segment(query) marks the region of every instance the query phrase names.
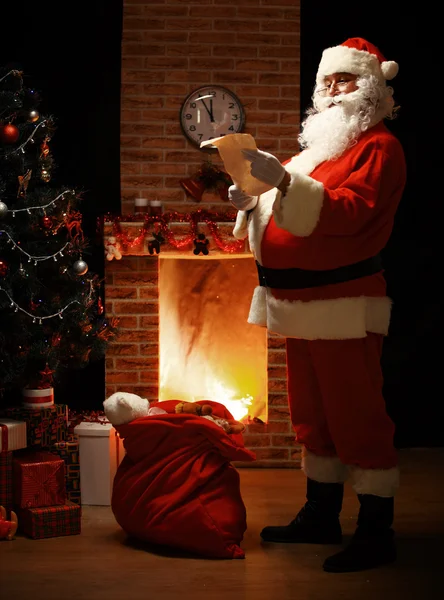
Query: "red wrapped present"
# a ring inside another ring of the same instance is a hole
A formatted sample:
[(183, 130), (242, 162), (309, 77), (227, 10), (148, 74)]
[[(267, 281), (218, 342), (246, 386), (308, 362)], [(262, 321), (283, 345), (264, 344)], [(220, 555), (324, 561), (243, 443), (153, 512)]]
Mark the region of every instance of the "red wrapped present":
[(64, 460), (65, 464), (65, 487), (68, 500), (78, 504), (81, 504), (80, 479), (79, 448), (79, 441), (77, 436), (69, 434), (66, 441), (56, 443), (50, 447), (50, 451)]
[(0, 452), (11, 451), (26, 448), (27, 446), (27, 429), (25, 421), (20, 421), (8, 418), (0, 418)]
[(8, 451), (6, 452), (0, 453), (0, 506), (4, 506), (8, 512), (12, 507), (13, 501), (12, 471), (13, 451)]
[(66, 502), (65, 479), (65, 462), (49, 452), (35, 452), (20, 455), (14, 453), (13, 462), (13, 490), (14, 504), (21, 508), (35, 508), (58, 505), (62, 505)]
[(19, 531), (34, 539), (38, 539), (81, 534), (81, 506), (67, 501), (65, 505), (51, 506), (42, 508), (17, 509), (18, 520), (19, 524)]
[(0, 421), (5, 417), (26, 422), (27, 426), (27, 443), (28, 447), (37, 446), (46, 447), (50, 446), (59, 441), (65, 441), (67, 432), (68, 406), (63, 404), (57, 404), (47, 408), (33, 409), (21, 407), (12, 407), (4, 409), (0, 416)]

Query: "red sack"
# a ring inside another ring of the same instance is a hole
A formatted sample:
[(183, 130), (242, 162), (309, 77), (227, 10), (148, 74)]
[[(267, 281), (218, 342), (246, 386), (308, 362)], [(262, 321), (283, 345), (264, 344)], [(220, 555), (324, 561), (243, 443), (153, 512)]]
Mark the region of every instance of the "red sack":
[[(123, 438), (126, 454), (119, 466), (113, 483), (112, 509), (117, 522), (128, 535), (153, 544), (167, 546), (211, 558), (244, 558), (245, 554), (240, 545), (247, 527), (245, 506), (241, 497), (239, 474), (230, 461), (255, 461), (255, 455), (243, 446), (242, 434), (229, 435), (218, 425), (203, 417), (181, 413), (175, 415), (174, 408), (178, 399), (150, 404), (165, 409), (169, 414), (153, 415), (137, 419), (128, 424), (116, 426), (119, 435)], [(230, 419), (234, 418), (223, 405), (210, 401), (200, 401), (199, 404), (212, 404), (214, 416)]]

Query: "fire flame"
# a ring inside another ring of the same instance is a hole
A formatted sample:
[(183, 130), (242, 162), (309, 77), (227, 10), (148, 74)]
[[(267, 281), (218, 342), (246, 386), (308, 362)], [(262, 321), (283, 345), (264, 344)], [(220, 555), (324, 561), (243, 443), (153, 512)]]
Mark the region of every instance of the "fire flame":
[(211, 400), (222, 403), (237, 420), (249, 417), (267, 421), (267, 340), (265, 330), (249, 324), (247, 320), (252, 294), (257, 281), (254, 261), (249, 256), (245, 258), (187, 260), (183, 258), (161, 258), (159, 271), (160, 367), (159, 400), (178, 399), (186, 401)]

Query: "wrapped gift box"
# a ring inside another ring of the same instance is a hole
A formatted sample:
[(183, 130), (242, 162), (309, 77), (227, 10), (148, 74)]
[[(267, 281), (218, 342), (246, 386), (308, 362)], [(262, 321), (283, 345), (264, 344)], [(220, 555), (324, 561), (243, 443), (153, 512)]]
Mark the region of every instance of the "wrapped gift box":
[(27, 443), (28, 447), (38, 446), (43, 447), (48, 447), (57, 442), (64, 441), (67, 435), (67, 428), (68, 406), (63, 404), (56, 404), (50, 408), (33, 409), (18, 407), (6, 408), (0, 417), (0, 422), (5, 417), (26, 422), (27, 426)]
[(12, 470), (13, 453), (12, 451), (8, 451), (0, 453), (0, 505), (5, 507), (8, 512), (12, 508), (13, 500)]
[(80, 477), (79, 448), (79, 440), (77, 436), (69, 434), (66, 441), (58, 442), (51, 446), (50, 451), (65, 461), (65, 486), (67, 499), (74, 503), (81, 504)]
[(123, 458), (125, 452), (122, 439), (118, 436), (116, 431), (110, 423), (89, 422), (82, 422), (73, 429), (79, 438), (79, 451), (81, 468), (80, 473), (81, 498), (82, 505), (111, 505), (112, 487), (117, 468)]
[(81, 532), (81, 506), (68, 501), (63, 505), (53, 506), (41, 508), (17, 509), (17, 513), (19, 524), (19, 531), (34, 539), (39, 539), (80, 534)]
[(18, 455), (14, 453), (13, 462), (13, 495), (14, 505), (21, 508), (37, 508), (58, 505), (62, 505), (66, 502), (65, 479), (65, 465), (64, 460), (48, 452), (36, 452)]
[(0, 452), (11, 451), (26, 448), (27, 446), (27, 427), (25, 421), (20, 421), (8, 418), (0, 418)]

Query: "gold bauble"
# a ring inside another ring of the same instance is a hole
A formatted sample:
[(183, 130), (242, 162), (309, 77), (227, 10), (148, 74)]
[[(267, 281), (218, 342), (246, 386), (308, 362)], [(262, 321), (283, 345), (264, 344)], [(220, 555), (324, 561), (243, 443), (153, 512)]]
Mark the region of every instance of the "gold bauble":
[(34, 110), (31, 110), (28, 116), (28, 121), (31, 122), (36, 122), (40, 117), (40, 115), (38, 111)]
[(46, 182), (49, 182), (51, 178), (51, 174), (45, 169), (42, 169), (41, 174), (41, 179)]

